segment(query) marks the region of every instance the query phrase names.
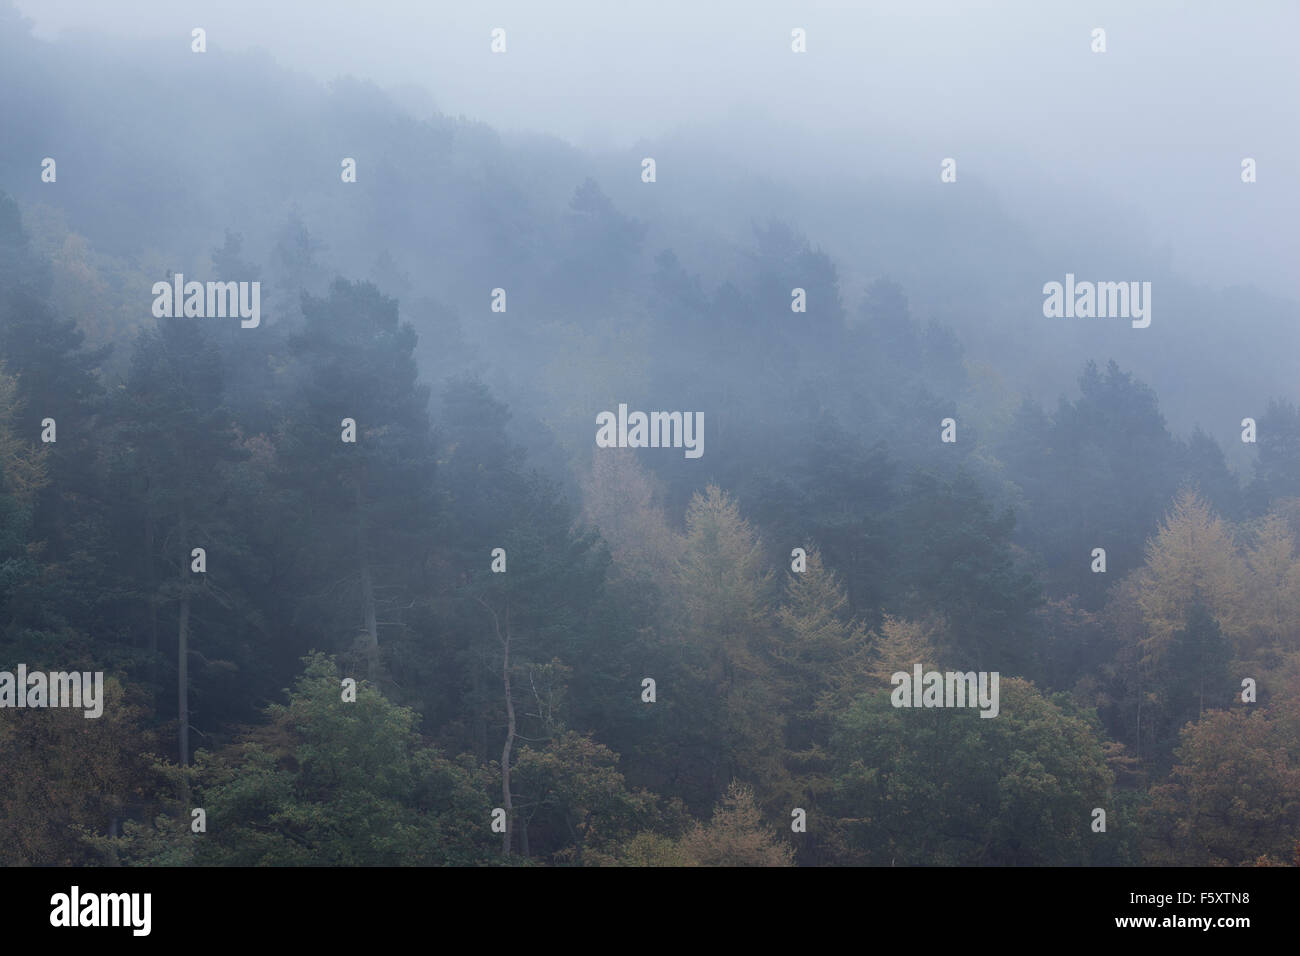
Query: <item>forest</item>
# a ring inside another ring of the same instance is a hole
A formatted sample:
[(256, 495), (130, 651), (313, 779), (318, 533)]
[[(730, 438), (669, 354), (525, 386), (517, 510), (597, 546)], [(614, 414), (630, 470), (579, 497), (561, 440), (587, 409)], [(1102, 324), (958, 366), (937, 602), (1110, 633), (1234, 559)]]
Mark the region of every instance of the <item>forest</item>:
[[(1296, 303), (1245, 287), (1208, 296), (1155, 270), (1151, 328), (1043, 317), (1037, 288), (1068, 269), (1030, 264), (1026, 309), (999, 295), (950, 309), (963, 269), (909, 275), (882, 262), (843, 262), (792, 216), (769, 215), (751, 193), (742, 217), (694, 221), (644, 198), (640, 149), (607, 155), (406, 105), (361, 79), (320, 86), (258, 54), (191, 54), (188, 36), (144, 65), (128, 46), (36, 38), (14, 6), (0, 2), (0, 671), (103, 673), (102, 713), (0, 706), (0, 863), (10, 866), (629, 866), (1300, 866), (1300, 413), (1294, 375)], [(898, 707), (890, 676), (913, 669), (1000, 674), (996, 710)], [(172, 282), (258, 284), (258, 310), (195, 316), (170, 299)], [(687, 439), (656, 448), (600, 437), (626, 409), (673, 411)], [(979, 193), (951, 215), (996, 224), (1009, 213)], [(1165, 327), (1182, 337), (1170, 349), (1131, 344)], [(1069, 366), (1046, 398), (1038, 360)], [(1035, 243), (1007, 229), (1005, 247), (1033, 260)]]

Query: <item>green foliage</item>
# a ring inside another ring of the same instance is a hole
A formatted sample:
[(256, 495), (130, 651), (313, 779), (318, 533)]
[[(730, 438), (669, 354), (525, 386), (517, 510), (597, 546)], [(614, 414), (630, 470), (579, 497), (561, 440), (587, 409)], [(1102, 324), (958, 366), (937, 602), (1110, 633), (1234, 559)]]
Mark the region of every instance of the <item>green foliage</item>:
[(993, 865), (1080, 864), (1104, 860), (1115, 839), (1112, 826), (1105, 835), (1090, 832), (1092, 808), (1111, 806), (1113, 781), (1094, 728), (1085, 720), (1065, 713), (1025, 681), (1002, 678), (999, 716), (988, 720), (973, 709), (894, 708), (886, 691), (862, 695), (842, 717), (831, 745), (835, 757), (836, 791), (832, 806), (844, 827), (847, 859), (875, 865)]
[(514, 785), (523, 799), (522, 814), (534, 849), (559, 860), (582, 866), (589, 850), (599, 851), (621, 841), (638, 828), (654, 821), (655, 803), (653, 796), (643, 791), (630, 791), (616, 768), (617, 755), (588, 736), (569, 731), (558, 735), (543, 748), (522, 747), (515, 770)]
[[(191, 804), (207, 810), (207, 833), (188, 833), (188, 812), (181, 802), (151, 826), (128, 825), (125, 838), (96, 842), (123, 862), (163, 865), (183, 862), (204, 865), (466, 865), (487, 862), (494, 846), (488, 828), (490, 814), (485, 775), (471, 764), (449, 760), (415, 732), (416, 714), (388, 702), (378, 690), (362, 682), (354, 702), (343, 702), (335, 662), (322, 655), (309, 656), (287, 704), (268, 707), (268, 723), (219, 753), (203, 753), (193, 772)], [(174, 790), (181, 789), (178, 769), (161, 766), (159, 772), (172, 774)]]
[(1238, 709), (1211, 711), (1183, 729), (1174, 767), (1166, 781), (1152, 788), (1152, 800), (1144, 816), (1145, 857), (1151, 863), (1182, 866), (1241, 865), (1265, 857), (1288, 862), (1300, 825), (1300, 743), (1287, 726), (1264, 711)]
[[(479, 124), (435, 115), (417, 122), (377, 88), (344, 80), (325, 92), (252, 61), (238, 75), (188, 70), (157, 86), (158, 108), (182, 125), (161, 168), (117, 70), (82, 90), (88, 164), (38, 195), (27, 155), (0, 156), (23, 205), (0, 194), (0, 660), (106, 669), (113, 677), (104, 719), (0, 711), (0, 842), (17, 864), (287, 865), (486, 864), (501, 861), (488, 820), (511, 770), (513, 862), (574, 865), (1035, 864), (1287, 861), (1297, 833), (1295, 763), (1300, 711), (1300, 559), (1300, 412), (1280, 399), (1259, 416), (1258, 462), (1244, 494), (1217, 432), (1175, 436), (1152, 389), (1116, 362), (1084, 364), (1076, 392), (1047, 409), (1018, 395), (1036, 358), (1020, 324), (993, 327), (975, 305), (982, 283), (895, 272), (909, 236), (884, 227), (872, 258), (841, 263), (790, 222), (644, 223), (625, 183), (593, 176), (591, 158), (552, 143), (513, 143)], [(619, 403), (705, 411), (709, 452), (703, 463), (664, 449), (591, 455), (591, 411)], [(895, 710), (886, 690), (892, 660), (920, 657), (1003, 674), (1001, 712)], [(223, 320), (147, 319), (148, 284), (174, 270), (197, 276), (265, 283), (264, 324), (253, 334)], [(378, 144), (348, 203), (331, 176), (285, 176), (320, 151), (289, 136), (305, 115), (328, 141)], [(0, 78), (65, 97), (70, 64), (7, 21)], [(1236, 291), (1181, 327), (1219, 333), (1221, 313), (1277, 312)], [(970, 329), (1023, 348), (1000, 370), (970, 354)], [(12, 142), (47, 142), (43, 115), (12, 97)], [(1265, 383), (1291, 382), (1286, 349), (1247, 365)], [(1202, 357), (1175, 353), (1142, 361), (1195, 381)], [(1235, 711), (1240, 674), (1258, 675), (1263, 714)], [(510, 312), (487, 312), (484, 291), (509, 281)], [(203, 748), (183, 767), (170, 740), (190, 732)], [(341, 702), (340, 677), (365, 673), (356, 703)], [(792, 807), (809, 811), (809, 832), (787, 837)], [(937, 442), (940, 419), (959, 418), (958, 444)], [(37, 445), (44, 418), (58, 419), (58, 443)], [(191, 548), (207, 549), (207, 574), (188, 573)], [(1108, 574), (1090, 574), (1086, 558), (1106, 547)], [(788, 571), (791, 548), (808, 550), (808, 571)], [(791, 315), (791, 288), (804, 288), (810, 311)], [(1107, 834), (1090, 831), (1092, 808), (1107, 809)], [(207, 810), (207, 833), (189, 831), (193, 807)], [(496, 547), (508, 552), (508, 574), (488, 570)], [(1206, 404), (1173, 395), (1181, 419)], [(1094, 339), (1049, 364), (1081, 362)], [(340, 441), (343, 418), (356, 420), (357, 443)], [(642, 678), (657, 681), (657, 701), (640, 700)], [(958, 222), (993, 221), (979, 204)], [(230, 181), (252, 184), (231, 207)], [(265, 707), (296, 676), (287, 703)]]

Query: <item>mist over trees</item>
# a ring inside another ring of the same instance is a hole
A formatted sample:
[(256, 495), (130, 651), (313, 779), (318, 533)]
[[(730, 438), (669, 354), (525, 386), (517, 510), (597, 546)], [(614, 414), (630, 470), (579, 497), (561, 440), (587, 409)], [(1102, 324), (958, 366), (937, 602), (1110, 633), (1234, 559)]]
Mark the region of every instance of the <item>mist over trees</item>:
[[(845, 182), (843, 201), (885, 211), (865, 226), (908, 247), (978, 222), (1007, 265), (963, 298), (961, 282), (989, 261), (987, 242), (930, 258), (843, 262), (796, 217), (771, 215), (759, 182), (741, 175), (713, 221), (698, 188), (647, 199), (639, 162), (655, 145), (614, 156), (442, 114), (417, 115), (372, 83), (347, 77), (325, 87), (259, 54), (136, 49), (86, 34), (47, 43), (0, 2), (0, 571), (0, 670), (104, 671), (104, 716), (0, 708), (0, 861), (8, 865), (1291, 865), (1300, 857), (1300, 429), (1294, 373), (1296, 303), (1252, 286), (1204, 291), (1185, 276), (1150, 270), (1161, 294), (1150, 330), (1043, 319), (1037, 289), (1063, 273), (988, 190), (940, 212), (909, 183), (886, 200), (869, 185)], [(705, 454), (595, 447), (595, 415), (620, 407), (703, 411)], [(890, 675), (913, 668), (1001, 673), (1000, 715), (892, 707)], [(194, 281), (262, 282), (261, 319), (153, 317), (151, 288), (179, 273)], [(191, 808), (205, 808), (206, 836), (193, 839)], [(42, 157), (57, 158), (57, 181), (41, 182)]]

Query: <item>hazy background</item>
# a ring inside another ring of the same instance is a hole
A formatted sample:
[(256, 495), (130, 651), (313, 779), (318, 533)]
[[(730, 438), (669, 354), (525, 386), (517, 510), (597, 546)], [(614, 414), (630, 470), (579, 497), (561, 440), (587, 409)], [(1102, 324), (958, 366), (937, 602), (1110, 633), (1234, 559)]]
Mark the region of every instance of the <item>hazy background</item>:
[[(1073, 388), (1083, 362), (1114, 360), (1155, 389), (1174, 431), (1204, 427), (1243, 474), (1252, 462), (1237, 423), (1275, 397), (1293, 398), (1300, 371), (1297, 156), (1294, 5), (958, 3), (657, 3), (646, 9), (589, 3), (94, 3), (18, 1), (32, 35), (9, 15), (8, 98), (0, 171), (47, 254), (74, 234), (130, 272), (205, 268), (226, 229), (243, 235), (249, 260), (265, 262), (294, 229), (314, 260), (267, 291), (292, 304), (294, 284), (319, 290), (331, 275), (369, 278), (400, 300), (427, 348), (442, 333), (412, 307), (427, 298), (454, 312), (482, 359), (485, 379), (514, 403), (538, 397), (519, 383), (533, 375), (517, 336), (534, 332), (545, 350), (562, 347), (538, 319), (582, 323), (643, 310), (658, 254), (670, 249), (710, 296), (755, 276), (755, 229), (778, 221), (825, 258), (827, 288), (853, 324), (874, 281), (897, 281), (906, 300), (897, 316), (951, 328), (1002, 404), (1026, 394), (1049, 406)], [(1152, 281), (1152, 327), (1134, 331), (1125, 320), (1044, 320), (1041, 286), (1070, 272), (1080, 279)], [(612, 203), (608, 227), (624, 237), (575, 240), (570, 202), (586, 178)], [(599, 388), (596, 340), (584, 330), (593, 352), (545, 390), (581, 385), (582, 397), (555, 403), (582, 419)], [(516, 297), (510, 322), (483, 315), (487, 290), (502, 285)], [(61, 157), (60, 188), (47, 190), (30, 171), (43, 155)], [(340, 192), (339, 157), (358, 158), (358, 188)], [(205, 27), (209, 52), (198, 58), (188, 49), (193, 26)], [(490, 30), (507, 29), (508, 53), (490, 53)], [(808, 30), (808, 53), (790, 52), (792, 27)], [(955, 157), (959, 182), (940, 184), (939, 164)], [(1258, 183), (1240, 182), (1242, 157), (1257, 159)], [(658, 160), (658, 182), (640, 182), (642, 157)], [(1091, 29), (1106, 29), (1107, 53), (1091, 53)], [(580, 287), (600, 274), (615, 300)], [(122, 323), (136, 323), (124, 289)]]
[[(517, 852), (535, 862), (786, 865), (1300, 863), (1300, 367), (1294, 3), (757, 4), (0, 3), (0, 660), (113, 673), (122, 683), (95, 729), (6, 708), (0, 719), (0, 863), (483, 864)], [(1002, 674), (1003, 716), (896, 714), (884, 678), (912, 661)], [(620, 406), (704, 415), (704, 451), (595, 448), (596, 414)], [(1044, 318), (1042, 285), (1072, 272), (1081, 280), (1150, 282), (1150, 321)], [(261, 321), (152, 317), (153, 285), (178, 273), (197, 281), (261, 282)], [(364, 677), (363, 722), (336, 719), (342, 674)], [(491, 835), (488, 811), (513, 792), (514, 831)], [(204, 841), (188, 833), (196, 804), (217, 823)], [(790, 807), (813, 807), (807, 835), (790, 830)], [(195, 788), (145, 753), (190, 764)], [(1097, 806), (1112, 812), (1105, 840), (1087, 826)], [(203, 578), (187, 562), (191, 543), (209, 549)], [(649, 674), (663, 695), (652, 709), (637, 689)], [(808, 30), (808, 53), (790, 52), (791, 28)], [(487, 565), (495, 547), (509, 550), (510, 574)], [(1240, 182), (1242, 157), (1258, 161), (1258, 183)], [(507, 30), (508, 53), (489, 53), (494, 27)], [(944, 157), (957, 159), (957, 183), (939, 181)], [(1242, 677), (1258, 680), (1259, 701), (1241, 700)], [(1106, 29), (1107, 53), (1090, 52), (1092, 28)], [(657, 182), (641, 182), (643, 156), (657, 160)]]
[[(1059, 239), (1078, 231), (1122, 246), (1140, 239), (1181, 271), (1215, 283), (1254, 282), (1278, 292), (1297, 294), (1297, 165), (1300, 85), (1295, 82), (1293, 40), (1300, 22), (1295, 3), (791, 2), (698, 2), (674, 0), (645, 4), (498, 2), (175, 2), (163, 0), (118, 4), (64, 0), (20, 0), (17, 5), (46, 39), (71, 31), (93, 31), (144, 46), (204, 26), (211, 54), (262, 48), (279, 62), (323, 81), (351, 73), (392, 90), (414, 111), (464, 115), (503, 130), (543, 131), (590, 150), (617, 149), (689, 136), (693, 147), (714, 146), (727, 161), (808, 187), (842, 175), (935, 181), (941, 157), (958, 158), (960, 182), (990, 189), (1034, 229)], [(849, 208), (808, 224), (822, 241), (852, 251), (853, 234), (873, 229)], [(1236, 173), (1247, 154), (1259, 161), (1259, 183), (1245, 191)], [(696, 163), (663, 164), (661, 182), (698, 177)], [(808, 54), (790, 54), (790, 30), (797, 25), (808, 30)], [(508, 55), (489, 54), (489, 30), (507, 29)], [(1090, 30), (1099, 25), (1107, 30), (1108, 53), (1090, 53)]]

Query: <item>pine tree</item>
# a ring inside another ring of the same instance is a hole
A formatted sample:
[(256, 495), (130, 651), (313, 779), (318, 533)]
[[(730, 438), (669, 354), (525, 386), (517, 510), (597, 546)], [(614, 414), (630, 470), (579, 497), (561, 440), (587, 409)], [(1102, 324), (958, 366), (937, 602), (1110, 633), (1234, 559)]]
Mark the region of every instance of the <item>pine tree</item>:
[[(227, 466), (243, 458), (224, 401), (220, 354), (196, 323), (181, 319), (161, 319), (156, 329), (140, 336), (128, 375), (112, 414), (115, 469), (124, 475), (118, 484), (135, 492), (115, 520), (123, 568), (134, 568), (136, 589), (148, 608), (149, 656), (155, 662), (160, 657), (161, 611), (168, 604), (176, 606), (176, 679), (179, 758), (182, 766), (190, 761), (190, 667), (195, 629), (222, 630), (216, 620), (237, 601), (230, 592), (231, 576), (221, 569), (217, 554), (238, 554), (226, 507), (229, 493), (223, 484)], [(202, 548), (211, 566), (199, 574), (195, 550)], [(210, 606), (218, 618), (209, 622), (193, 616)]]
[[(292, 517), (291, 535), (302, 544), (297, 560), (305, 593), (298, 596), (308, 611), (301, 624), (313, 623), (346, 649), (350, 637), (372, 680), (382, 675), (381, 630), (400, 639), (409, 625), (403, 613), (428, 586), (426, 568), (433, 546), (432, 531), (436, 519), (435, 454), (428, 413), (428, 389), (419, 383), (414, 356), (416, 333), (400, 319), (396, 302), (380, 294), (372, 284), (338, 280), (325, 298), (303, 297), (304, 328), (289, 340), (300, 379), (279, 441), (280, 485), (301, 495), (301, 511)], [(350, 636), (334, 615), (321, 613), (337, 610), (356, 622)]]
[(793, 848), (781, 843), (779, 836), (764, 826), (752, 789), (733, 780), (717, 805), (708, 824), (699, 824), (682, 839), (681, 846), (696, 865), (718, 867), (743, 866), (780, 867), (793, 865)]

